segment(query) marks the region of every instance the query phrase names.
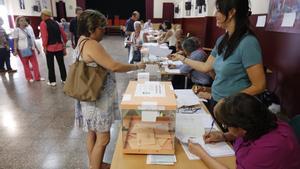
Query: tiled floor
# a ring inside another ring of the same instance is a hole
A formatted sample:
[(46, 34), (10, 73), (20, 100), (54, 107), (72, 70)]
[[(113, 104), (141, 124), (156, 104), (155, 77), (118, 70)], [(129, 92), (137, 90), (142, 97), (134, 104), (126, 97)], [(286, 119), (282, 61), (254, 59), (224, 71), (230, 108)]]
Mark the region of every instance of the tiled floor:
[[(46, 85), (46, 81), (36, 82), (30, 83), (25, 80), (23, 68), (18, 57), (11, 56), (12, 67), (19, 71), (13, 74), (4, 73), (0, 74), (0, 169), (38, 169), (43, 168), (48, 169), (84, 169), (88, 168), (88, 162), (85, 141), (85, 133), (80, 129), (74, 126), (74, 100), (64, 95), (62, 91), (63, 85), (59, 83), (56, 87), (50, 87)], [(126, 62), (127, 58), (127, 49), (123, 48), (123, 38), (116, 36), (105, 37), (102, 43), (110, 54), (116, 59), (120, 61)], [(111, 130), (112, 138), (104, 158), (104, 162), (111, 162), (116, 138), (118, 131), (119, 122), (116, 122)], [(127, 86), (128, 78), (127, 74), (117, 74), (117, 83), (119, 98)], [(47, 79), (47, 72), (45, 56), (41, 54), (38, 59), (41, 75)], [(72, 49), (68, 49), (68, 54), (65, 58), (66, 67), (72, 62)], [(60, 75), (56, 64), (56, 74), (57, 82), (60, 82)]]

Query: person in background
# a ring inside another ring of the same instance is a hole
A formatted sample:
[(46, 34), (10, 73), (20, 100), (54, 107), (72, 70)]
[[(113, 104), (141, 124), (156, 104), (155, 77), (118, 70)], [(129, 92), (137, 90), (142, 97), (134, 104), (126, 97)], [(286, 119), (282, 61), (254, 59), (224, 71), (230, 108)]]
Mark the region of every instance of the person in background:
[(82, 110), (83, 126), (83, 130), (87, 132), (87, 149), (89, 161), (89, 169), (100, 169), (106, 147), (110, 139), (110, 128), (114, 119), (113, 118), (114, 111), (119, 111), (114, 109), (114, 100), (117, 99), (115, 95), (116, 91), (116, 84), (114, 72), (125, 72), (140, 69), (144, 69), (146, 65), (144, 63), (132, 64), (124, 64), (115, 60), (108, 54), (103, 46), (99, 43), (103, 38), (107, 21), (105, 16), (99, 12), (94, 10), (85, 10), (80, 16), (78, 20), (78, 32), (80, 37), (76, 48), (75, 49), (74, 54), (79, 54), (81, 59), (89, 66), (100, 66), (107, 70), (108, 74), (99, 98), (93, 102), (88, 102), (82, 101), (80, 102)]
[[(254, 96), (244, 93), (238, 93), (238, 94), (228, 97), (218, 103), (215, 107), (215, 117), (222, 125), (228, 129), (228, 132), (224, 133), (220, 131), (215, 131), (204, 134), (203, 138), (205, 143), (210, 144), (223, 141), (233, 141), (234, 143), (233, 147), (235, 152), (236, 160), (236, 169), (277, 169), (281, 168), (290, 169), (300, 169), (300, 163), (299, 159), (300, 153), (300, 146), (293, 130), (288, 124), (277, 119), (275, 115), (271, 112), (268, 109), (261, 101)], [(213, 158), (198, 144), (189, 141), (189, 150), (194, 154), (201, 158), (202, 161), (211, 169), (223, 169), (228, 168), (214, 158)]]
[(70, 30), (68, 30), (69, 28), (68, 23), (65, 18), (61, 18), (60, 23), (60, 24), (63, 28), (66, 33)]
[(151, 22), (151, 19), (148, 19), (146, 23), (144, 23), (144, 29), (146, 30), (153, 29), (153, 26)]
[(51, 18), (52, 14), (52, 12), (47, 9), (43, 9), (41, 13), (42, 22), (40, 24), (40, 28), (44, 52), (46, 55), (48, 71), (48, 80), (47, 85), (52, 86), (52, 87), (56, 86), (56, 81), (54, 63), (54, 56), (56, 59), (59, 67), (61, 78), (61, 82), (64, 84), (67, 75), (66, 72), (64, 61), (64, 55), (66, 55), (65, 50), (65, 45), (67, 41), (67, 38), (65, 32), (64, 32), (62, 27), (60, 27), (58, 23)]
[(140, 13), (138, 11), (134, 11), (131, 16), (126, 22), (125, 28), (126, 26), (126, 30), (125, 34), (128, 36), (130, 36), (132, 32), (133, 32), (135, 31), (134, 26), (134, 22), (139, 20), (140, 16)]
[(212, 113), (214, 105), (223, 98), (241, 92), (253, 95), (261, 94), (265, 90), (266, 84), (266, 80), (262, 60), (262, 54), (260, 45), (254, 33), (250, 28), (249, 16), (251, 13), (249, 5), (249, 0), (216, 0), (216, 10), (217, 8), (216, 16), (217, 26), (226, 30), (225, 34), (218, 38), (215, 46), (206, 62), (197, 61), (178, 55), (174, 55), (173, 60), (180, 60), (194, 69), (201, 72), (207, 73), (214, 70), (215, 74), (215, 79), (212, 85), (212, 99), (209, 100), (208, 107)]
[[(32, 27), (28, 27), (28, 24), (25, 17), (24, 16), (20, 16), (16, 18), (16, 27), (13, 33), (14, 43), (14, 56), (19, 55), (19, 57), (23, 65), (26, 80), (31, 83), (35, 81), (41, 81), (46, 80), (40, 76), (40, 74), (38, 62), (37, 57), (35, 51), (36, 50), (39, 54), (40, 52), (36, 45), (34, 31), (33, 33)], [(30, 49), (32, 52), (31, 56), (23, 56), (22, 50), (28, 50), (26, 49)], [(29, 62), (31, 63), (33, 72), (34, 74), (34, 79), (31, 73)]]
[(33, 27), (32, 29), (31, 23), (29, 17), (25, 17), (27, 24), (27, 29), (28, 29), (33, 32), (34, 32)]
[[(77, 43), (79, 38), (77, 30), (77, 23), (81, 13), (83, 12), (83, 9), (80, 7), (76, 7), (75, 11), (76, 17), (71, 20), (70, 22), (69, 29), (71, 40), (71, 44), (73, 49), (75, 49), (77, 45)], [(76, 119), (75, 121), (76, 123), (80, 128), (81, 124), (81, 107), (80, 102), (79, 100), (75, 100), (75, 114)]]
[(162, 39), (162, 37), (159, 38), (158, 43), (160, 44), (167, 43), (169, 47), (172, 51), (172, 53), (176, 53), (176, 41), (175, 32), (172, 28), (172, 26), (171, 22), (166, 20), (167, 21), (164, 21), (162, 25), (164, 30), (166, 30), (166, 34), (165, 34)]
[(77, 25), (78, 19), (80, 15), (83, 11), (81, 7), (76, 7), (75, 11), (76, 17), (74, 18), (70, 21), (69, 31), (71, 35), (70, 34), (71, 39), (71, 43), (74, 50), (77, 45), (78, 39), (79, 37), (77, 33)]
[[(18, 71), (13, 69), (12, 70), (10, 63), (10, 54), (9, 39), (7, 34), (5, 30), (2, 26), (3, 26), (4, 22), (1, 16), (0, 19), (0, 73), (6, 72), (13, 73)], [(6, 65), (6, 69), (5, 70), (4, 64)]]
[[(140, 13), (138, 11), (134, 11), (131, 16), (126, 22), (125, 27), (125, 44), (128, 40), (129, 42), (130, 35), (133, 34), (131, 33), (135, 31), (134, 26), (134, 22), (139, 20), (140, 16)], [(130, 45), (129, 43), (124, 47), (128, 48), (128, 58), (130, 54)]]
[(177, 28), (179, 29), (176, 29), (175, 33), (176, 43), (175, 48), (176, 46), (176, 53), (179, 54), (183, 55), (184, 54), (182, 46), (182, 42), (184, 41), (183, 30), (181, 28)]
[[(187, 88), (191, 88), (193, 84), (204, 86), (211, 86), (212, 80), (210, 76), (208, 74), (197, 71), (196, 71), (188, 65), (184, 64), (180, 65), (169, 65), (170, 68), (175, 68), (180, 69), (180, 73), (187, 74), (188, 74), (190, 78), (190, 82), (187, 84)], [(190, 37), (190, 38), (185, 39), (182, 44), (182, 47), (185, 54), (189, 59), (194, 60), (201, 61), (205, 61), (207, 58), (207, 54), (202, 50), (200, 41), (198, 38), (194, 37)], [(183, 89), (184, 87), (184, 83), (185, 81), (184, 76), (176, 75), (178, 76), (173, 76), (172, 80), (172, 84), (174, 88), (175, 89)]]
[(140, 62), (141, 60), (141, 52), (142, 44), (147, 41), (145, 35), (144, 37), (144, 32), (142, 30), (142, 26), (140, 21), (135, 21), (134, 23), (134, 27), (135, 31), (133, 32), (132, 33), (128, 42), (130, 45), (130, 51), (128, 63), (133, 64), (135, 62)]

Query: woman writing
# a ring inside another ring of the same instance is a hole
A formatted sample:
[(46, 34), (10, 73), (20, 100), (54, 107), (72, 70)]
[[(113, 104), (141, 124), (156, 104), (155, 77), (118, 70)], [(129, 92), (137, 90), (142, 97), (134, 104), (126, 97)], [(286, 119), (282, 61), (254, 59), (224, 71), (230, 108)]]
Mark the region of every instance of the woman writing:
[(159, 44), (167, 43), (169, 48), (170, 49), (171, 49), (173, 54), (174, 53), (176, 52), (176, 39), (175, 32), (172, 28), (172, 25), (170, 21), (164, 21), (162, 25), (163, 29), (166, 30), (166, 33), (162, 35), (161, 36), (158, 41)]
[[(215, 107), (215, 116), (217, 120), (221, 122), (224, 127), (228, 128), (228, 132), (224, 133), (219, 131), (207, 133), (203, 136), (204, 142), (209, 144), (212, 143), (224, 141), (233, 141), (235, 145), (233, 145), (236, 157), (236, 169), (296, 169), (300, 168), (300, 163), (299, 159), (300, 153), (300, 147), (294, 132), (292, 128), (288, 124), (277, 119), (275, 115), (270, 112), (263, 103), (255, 97), (244, 93), (239, 93), (239, 94), (228, 97), (218, 103)], [(225, 166), (207, 154), (205, 150), (200, 145), (189, 142), (189, 150), (194, 154), (200, 157), (203, 162), (211, 169), (223, 169), (227, 167)]]
[(110, 128), (113, 121), (114, 105), (115, 93), (116, 87), (114, 73), (112, 72), (125, 72), (145, 68), (145, 64), (141, 63), (135, 64), (124, 64), (114, 60), (106, 51), (100, 42), (104, 36), (106, 23), (107, 23), (105, 16), (99, 12), (92, 10), (85, 10), (80, 16), (78, 22), (78, 33), (80, 37), (74, 53), (80, 54), (80, 58), (89, 66), (101, 66), (108, 71), (108, 75), (101, 93), (99, 99), (93, 102), (81, 102), (82, 113), (83, 117), (83, 129), (88, 132), (87, 137), (87, 149), (89, 160), (89, 169), (99, 169), (101, 165), (105, 149), (110, 139)]

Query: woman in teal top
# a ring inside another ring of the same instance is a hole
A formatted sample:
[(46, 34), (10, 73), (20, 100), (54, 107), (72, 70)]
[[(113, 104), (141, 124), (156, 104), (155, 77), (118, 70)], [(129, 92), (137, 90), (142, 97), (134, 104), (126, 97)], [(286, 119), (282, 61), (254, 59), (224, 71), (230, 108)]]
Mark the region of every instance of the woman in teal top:
[(249, 6), (249, 0), (216, 0), (216, 18), (217, 26), (226, 30), (225, 34), (219, 37), (214, 48), (206, 62), (195, 61), (178, 55), (173, 55), (173, 60), (180, 60), (187, 64), (196, 70), (203, 72), (208, 72), (214, 69), (216, 76), (212, 86), (212, 102), (214, 104), (223, 98), (237, 93), (242, 92), (252, 95), (258, 94), (264, 91), (266, 83), (262, 60), (261, 48), (257, 39), (250, 27), (249, 17), (251, 13)]

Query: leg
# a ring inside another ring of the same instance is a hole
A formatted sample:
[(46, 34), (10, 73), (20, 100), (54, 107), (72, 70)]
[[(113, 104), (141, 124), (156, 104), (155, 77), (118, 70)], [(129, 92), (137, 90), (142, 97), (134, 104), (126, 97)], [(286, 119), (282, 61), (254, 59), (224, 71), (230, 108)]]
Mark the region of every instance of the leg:
[(55, 72), (54, 63), (54, 52), (51, 52), (47, 51), (46, 56), (47, 61), (48, 75), (49, 82), (56, 82)]
[(0, 48), (0, 71), (5, 71), (4, 66), (5, 55), (5, 51), (6, 49), (4, 48)]
[(87, 138), (87, 149), (89, 161), (89, 164), (91, 164), (91, 161), (92, 151), (94, 147), (96, 140), (96, 132), (92, 131), (88, 131)]
[(90, 168), (93, 169), (99, 169), (101, 165), (103, 158), (106, 147), (109, 142), (110, 138), (110, 133), (108, 132), (104, 132), (100, 133), (97, 133), (96, 140), (94, 147), (92, 151), (91, 158)]
[(32, 80), (32, 75), (30, 69), (29, 62), (29, 58), (31, 57), (25, 57), (23, 58), (19, 52), (19, 57), (23, 65), (25, 76), (25, 78), (29, 81), (31, 78)]
[(10, 51), (6, 49), (5, 50), (5, 62), (7, 70), (12, 70), (10, 63)]
[(35, 51), (33, 51), (33, 55), (30, 57), (29, 58), (29, 62), (30, 60), (33, 70), (34, 74), (34, 78), (36, 81), (40, 80), (40, 73), (38, 63), (36, 56)]
[(59, 67), (61, 78), (62, 81), (65, 81), (66, 79), (66, 71), (64, 61), (64, 55), (63, 51), (58, 51), (60, 52), (56, 52), (55, 56)]

